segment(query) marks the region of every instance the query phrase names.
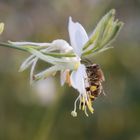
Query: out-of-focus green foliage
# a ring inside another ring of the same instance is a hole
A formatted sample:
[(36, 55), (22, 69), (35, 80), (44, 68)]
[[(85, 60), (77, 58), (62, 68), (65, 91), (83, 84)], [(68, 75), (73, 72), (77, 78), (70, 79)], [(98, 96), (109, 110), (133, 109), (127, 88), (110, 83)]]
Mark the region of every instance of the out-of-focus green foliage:
[[(0, 48), (0, 140), (66, 140), (78, 140), (76, 139), (85, 140), (139, 140), (140, 138), (140, 86), (139, 87), (140, 79), (140, 54), (139, 56), (140, 48), (139, 46), (140, 42), (140, 31), (139, 27), (140, 23), (139, 17), (140, 13), (140, 2), (137, 0), (120, 0), (116, 1), (110, 0), (106, 1), (102, 0), (85, 0), (87, 1), (77, 0), (67, 1), (63, 0), (59, 1), (55, 0), (0, 0), (0, 20), (5, 23), (5, 30), (1, 36), (0, 40), (5, 41), (9, 40), (14, 41), (25, 41), (48, 42), (58, 38), (68, 39), (68, 33), (66, 33), (68, 16), (72, 16), (74, 19), (79, 21), (88, 31), (92, 31), (102, 16), (108, 11), (113, 8), (116, 9), (117, 18), (126, 23), (119, 37), (114, 44), (114, 49), (108, 51), (95, 56), (93, 62), (100, 64), (104, 72), (106, 80), (104, 84), (104, 90), (107, 96), (102, 96), (94, 103), (95, 113), (89, 117), (84, 116), (83, 112), (79, 112), (77, 118), (71, 117), (70, 113), (73, 108), (73, 103), (77, 93), (75, 90), (66, 86), (61, 88), (58, 81), (59, 77), (56, 78), (54, 83), (57, 89), (54, 98), (48, 102), (47, 99), (51, 99), (48, 95), (38, 94), (29, 86), (28, 71), (24, 73), (17, 73), (20, 64), (28, 54), (15, 50), (4, 48)], [(37, 69), (39, 70), (49, 66), (42, 62)]]

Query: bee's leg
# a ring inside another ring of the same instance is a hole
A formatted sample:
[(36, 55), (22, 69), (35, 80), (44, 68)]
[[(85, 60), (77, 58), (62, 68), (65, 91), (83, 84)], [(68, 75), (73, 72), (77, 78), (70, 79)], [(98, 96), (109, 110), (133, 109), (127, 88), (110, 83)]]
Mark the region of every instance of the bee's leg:
[(105, 94), (102, 84), (100, 82), (101, 92), (104, 96), (106, 96), (106, 92)]
[(102, 88), (102, 93), (105, 97), (106, 95), (106, 94)]
[(80, 110), (84, 110), (86, 105), (85, 101), (83, 97), (81, 97), (79, 107)]
[(90, 91), (90, 87), (87, 87), (85, 88), (88, 93)]
[(89, 96), (91, 101), (94, 101), (95, 100), (95, 96), (90, 94), (90, 96)]

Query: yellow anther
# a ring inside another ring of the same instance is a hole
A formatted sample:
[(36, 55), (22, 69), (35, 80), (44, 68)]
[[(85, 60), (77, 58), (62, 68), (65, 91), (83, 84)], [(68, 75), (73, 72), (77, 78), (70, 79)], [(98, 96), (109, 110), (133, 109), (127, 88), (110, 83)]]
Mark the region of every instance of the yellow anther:
[(81, 106), (83, 111), (85, 110), (85, 100), (83, 96), (80, 100), (81, 104), (80, 108)]
[(85, 104), (83, 104), (82, 109), (84, 112), (85, 108)]
[(90, 95), (90, 98), (94, 99), (95, 97), (96, 96)]
[(94, 110), (91, 103), (91, 100), (90, 100), (86, 102), (89, 110), (92, 114), (94, 111)]
[(97, 88), (97, 86), (91, 86), (90, 89), (91, 91), (95, 91)]

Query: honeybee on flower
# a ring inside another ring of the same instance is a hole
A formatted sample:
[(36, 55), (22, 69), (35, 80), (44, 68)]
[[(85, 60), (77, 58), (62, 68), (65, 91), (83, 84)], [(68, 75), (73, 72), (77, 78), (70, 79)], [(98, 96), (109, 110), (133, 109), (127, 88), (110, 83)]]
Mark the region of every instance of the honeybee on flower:
[[(97, 25), (91, 36), (88, 36), (85, 30), (81, 24), (77, 22), (73, 22), (72, 17), (69, 17), (68, 30), (70, 39), (70, 43), (62, 39), (55, 40), (50, 43), (45, 43), (23, 42), (11, 42), (10, 40), (8, 44), (0, 43), (0, 45), (14, 48), (22, 50), (31, 53), (31, 54), (22, 64), (19, 71), (23, 71), (31, 65), (30, 78), (30, 82), (31, 84), (36, 81), (44, 79), (51, 75), (55, 75), (56, 72), (60, 71), (60, 80), (62, 87), (66, 83), (68, 84), (78, 91), (79, 94), (74, 103), (74, 108), (71, 114), (73, 117), (77, 117), (77, 102), (79, 102), (79, 109), (83, 110), (88, 117), (87, 108), (92, 114), (94, 111), (93, 106), (93, 102), (103, 91), (102, 83), (105, 79), (102, 71), (98, 64), (94, 63), (90, 65), (83, 63), (86, 57), (90, 55), (91, 56), (97, 53), (99, 53), (108, 49), (111, 48), (110, 45), (114, 40), (118, 34), (120, 30), (123, 25), (123, 23), (115, 19), (115, 10), (113, 9), (108, 12), (100, 21)], [(42, 60), (52, 65), (48, 68), (34, 75), (34, 70), (38, 60)]]

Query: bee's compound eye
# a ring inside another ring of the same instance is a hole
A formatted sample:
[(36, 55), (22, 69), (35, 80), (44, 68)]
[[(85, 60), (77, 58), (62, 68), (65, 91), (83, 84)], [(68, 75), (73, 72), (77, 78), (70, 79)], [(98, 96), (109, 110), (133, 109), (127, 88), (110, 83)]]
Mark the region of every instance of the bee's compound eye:
[(90, 91), (90, 87), (86, 87), (86, 89), (85, 87), (86, 91)]
[(93, 64), (92, 68), (93, 67), (95, 69), (99, 69), (101, 67), (97, 64)]

